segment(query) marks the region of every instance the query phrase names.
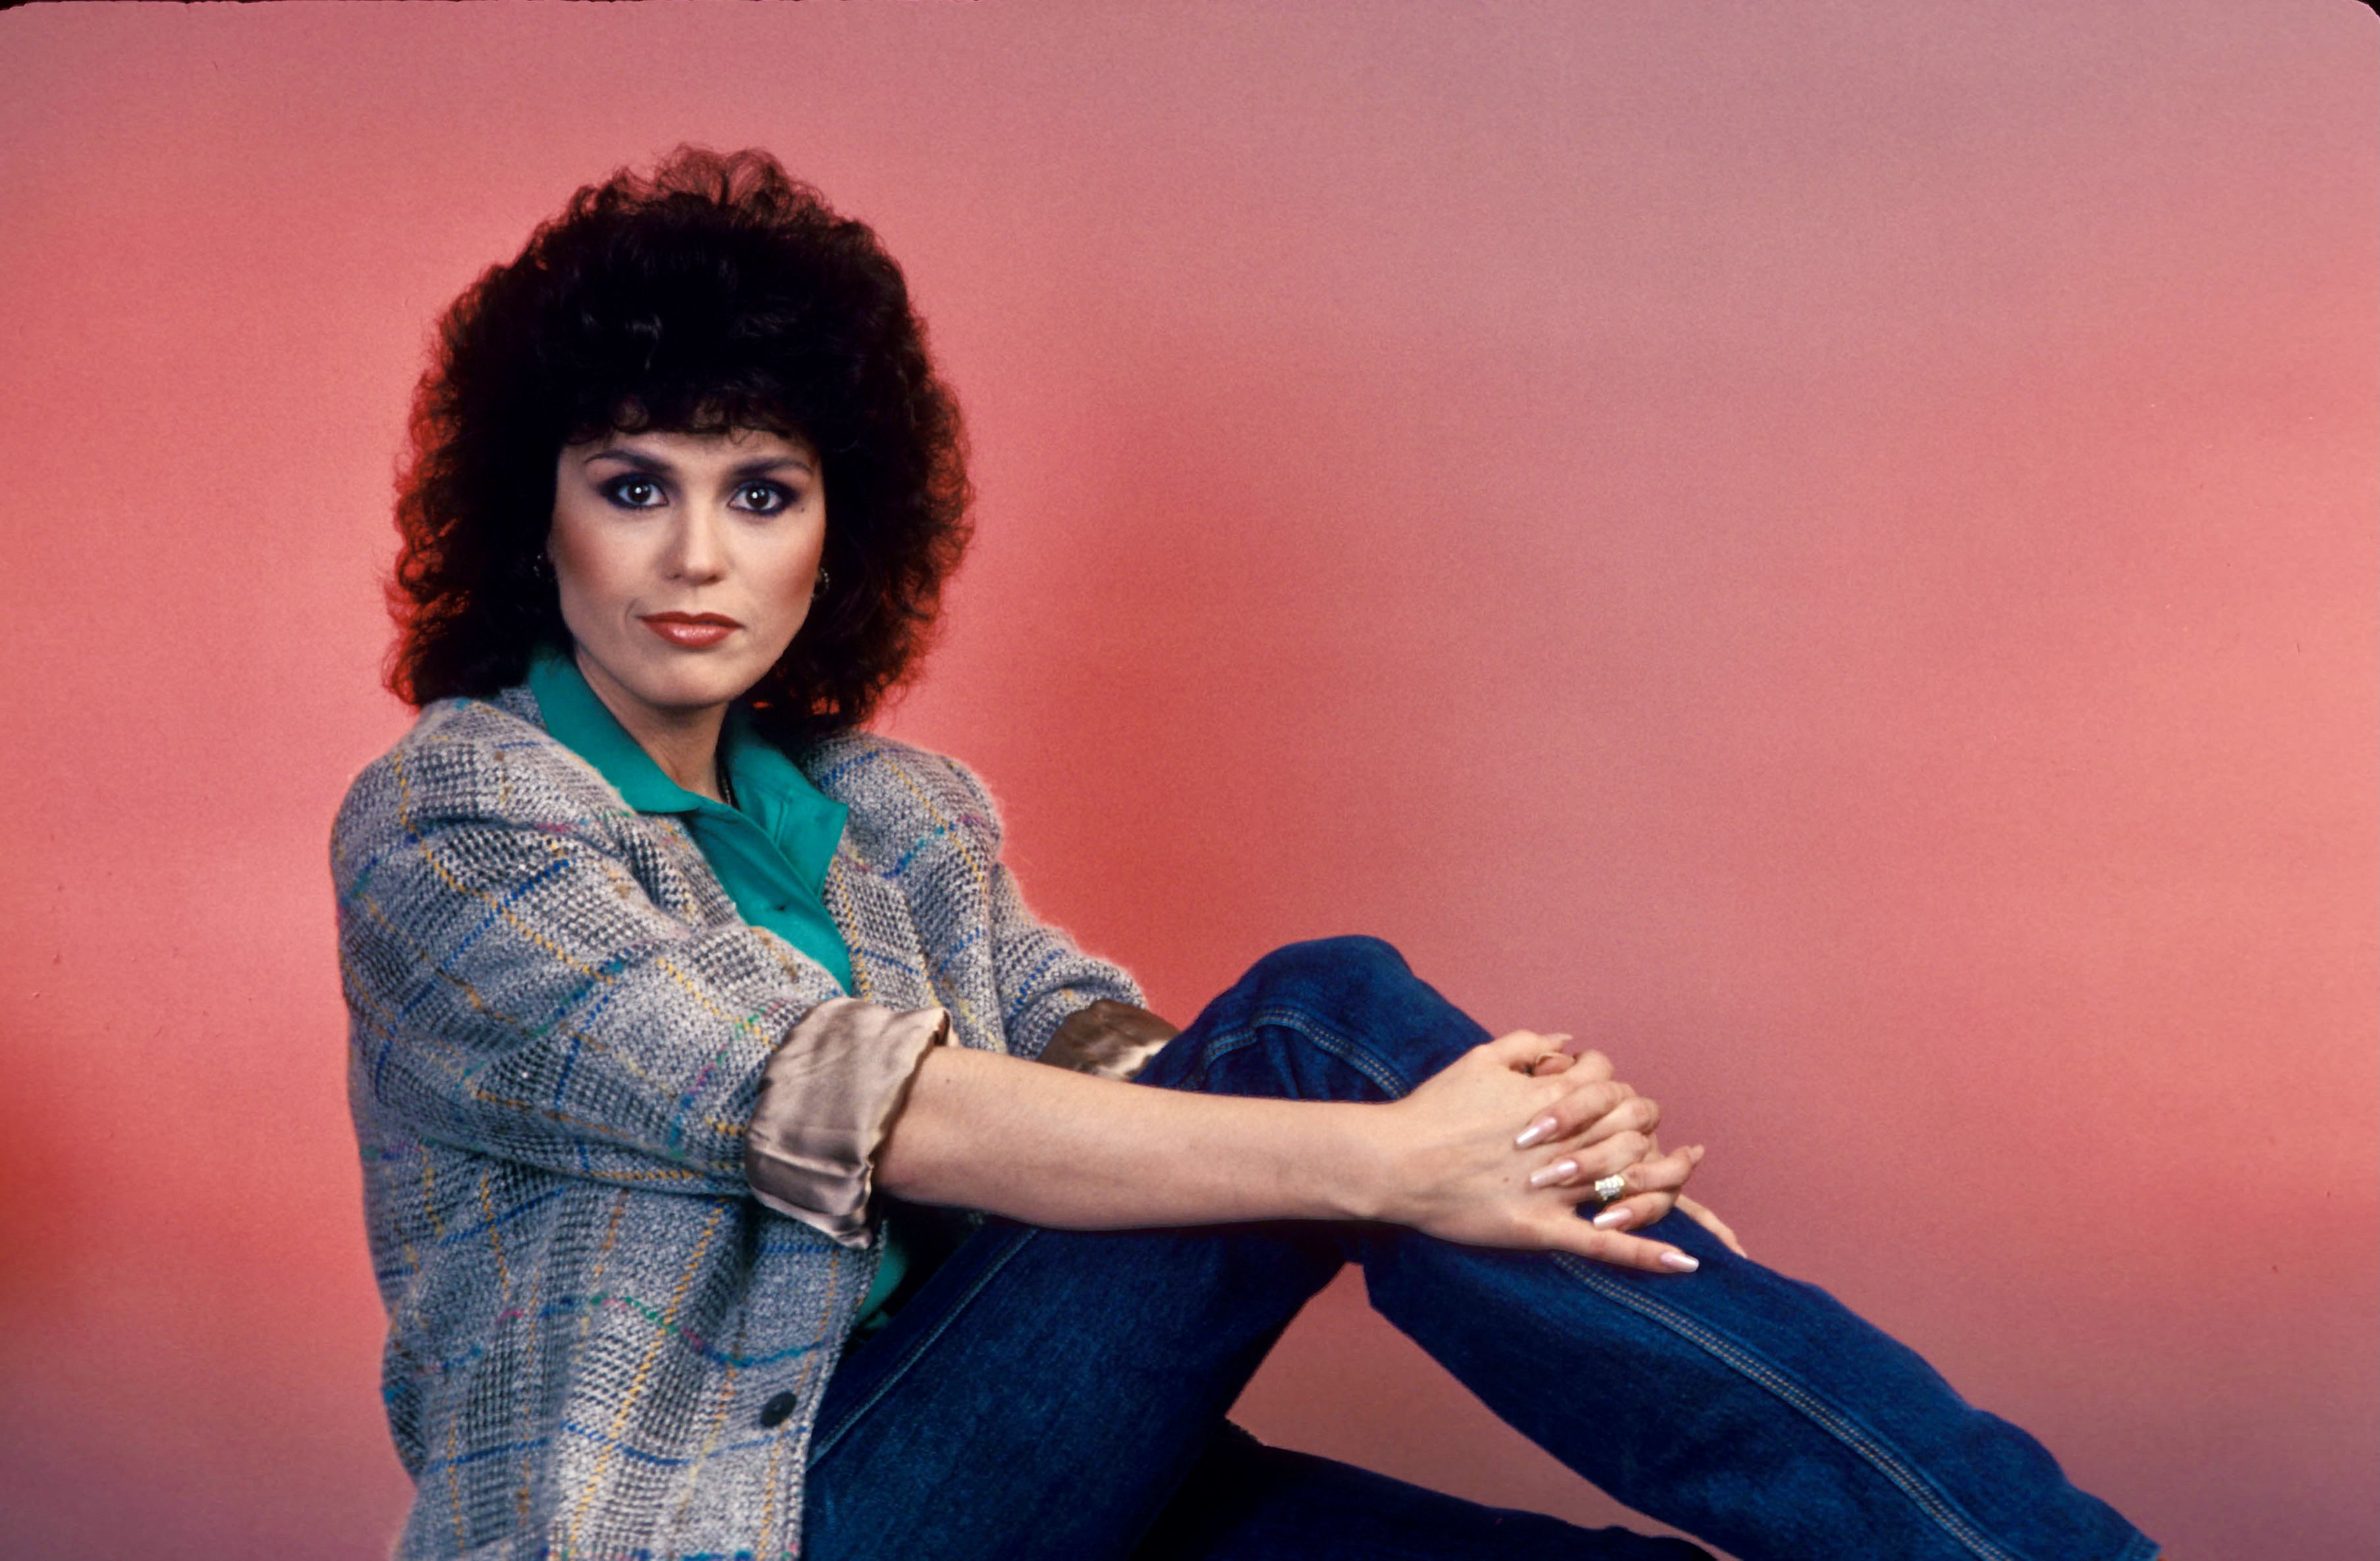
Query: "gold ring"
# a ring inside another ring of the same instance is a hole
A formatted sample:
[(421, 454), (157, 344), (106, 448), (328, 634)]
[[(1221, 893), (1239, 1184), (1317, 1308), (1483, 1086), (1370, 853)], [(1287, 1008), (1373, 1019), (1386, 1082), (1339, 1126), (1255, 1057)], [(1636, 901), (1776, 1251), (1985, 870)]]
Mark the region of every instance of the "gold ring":
[(1621, 1195), (1628, 1189), (1624, 1176), (1615, 1173), (1600, 1178), (1593, 1184), (1592, 1192), (1598, 1202), (1609, 1203)]

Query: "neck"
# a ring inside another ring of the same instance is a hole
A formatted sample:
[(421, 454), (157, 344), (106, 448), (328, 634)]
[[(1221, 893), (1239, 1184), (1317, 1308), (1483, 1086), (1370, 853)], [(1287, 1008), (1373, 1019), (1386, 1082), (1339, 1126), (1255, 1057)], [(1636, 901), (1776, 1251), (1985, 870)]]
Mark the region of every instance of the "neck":
[(656, 708), (638, 701), (582, 654), (573, 659), (593, 693), (635, 741), (676, 785), (701, 797), (723, 802), (718, 784), (718, 746), (727, 706), (723, 704), (683, 709)]

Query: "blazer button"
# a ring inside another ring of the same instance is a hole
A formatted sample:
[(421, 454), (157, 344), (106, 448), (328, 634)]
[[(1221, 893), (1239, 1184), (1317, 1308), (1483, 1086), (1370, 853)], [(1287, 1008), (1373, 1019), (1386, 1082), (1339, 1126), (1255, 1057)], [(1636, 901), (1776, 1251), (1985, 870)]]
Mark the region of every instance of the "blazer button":
[(759, 1418), (759, 1423), (761, 1428), (773, 1429), (784, 1422), (792, 1414), (796, 1406), (796, 1397), (793, 1392), (779, 1392), (765, 1402)]

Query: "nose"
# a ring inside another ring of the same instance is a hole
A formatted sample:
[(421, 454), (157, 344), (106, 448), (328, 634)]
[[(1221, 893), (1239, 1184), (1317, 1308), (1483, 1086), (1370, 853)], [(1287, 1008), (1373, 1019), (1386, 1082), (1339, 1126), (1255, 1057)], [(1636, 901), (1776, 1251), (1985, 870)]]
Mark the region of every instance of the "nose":
[(727, 566), (724, 534), (725, 516), (713, 513), (711, 506), (691, 504), (684, 506), (673, 532), (665, 565), (669, 577), (695, 585), (714, 583), (724, 576)]

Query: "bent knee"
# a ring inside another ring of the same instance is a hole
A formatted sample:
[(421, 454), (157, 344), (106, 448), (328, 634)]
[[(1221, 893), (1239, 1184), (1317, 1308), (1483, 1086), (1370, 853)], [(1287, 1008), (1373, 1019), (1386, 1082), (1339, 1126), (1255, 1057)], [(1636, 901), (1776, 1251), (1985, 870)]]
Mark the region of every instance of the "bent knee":
[(1403, 1094), (1487, 1036), (1483, 1031), (1413, 972), (1394, 946), (1375, 937), (1347, 936), (1294, 943), (1274, 950), (1253, 966), (1238, 989), (1247, 1020), (1268, 1027), (1291, 1053), (1335, 1065), (1353, 1064), (1375, 1086), (1391, 1095)]
[(1366, 935), (1344, 935), (1282, 945), (1261, 957), (1250, 969), (1249, 975), (1267, 982), (1322, 982), (1336, 986), (1351, 979), (1383, 975), (1410, 978), (1411, 969), (1395, 947), (1383, 939)]
[(1391, 944), (1372, 936), (1344, 936), (1291, 943), (1262, 956), (1243, 979), (1241, 989), (1261, 1005), (1277, 1004), (1300, 1010), (1317, 1017), (1378, 1028), (1372, 1022), (1387, 1011), (1402, 1010), (1416, 997), (1435, 998)]

